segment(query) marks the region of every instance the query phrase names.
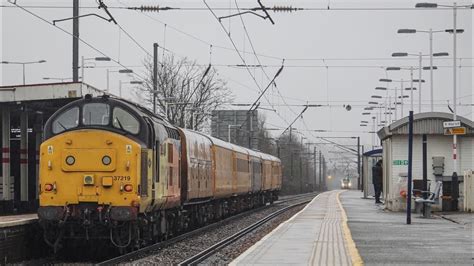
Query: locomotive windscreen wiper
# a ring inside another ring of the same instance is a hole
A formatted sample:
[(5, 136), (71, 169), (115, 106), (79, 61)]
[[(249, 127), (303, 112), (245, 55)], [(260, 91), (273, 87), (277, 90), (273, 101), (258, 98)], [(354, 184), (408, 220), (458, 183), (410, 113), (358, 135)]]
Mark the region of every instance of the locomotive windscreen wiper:
[(118, 118), (115, 118), (115, 119), (117, 122), (121, 130), (125, 131), (124, 126), (123, 128), (122, 124)]
[(68, 130), (67, 129), (63, 124), (58, 121), (57, 122), (64, 130)]

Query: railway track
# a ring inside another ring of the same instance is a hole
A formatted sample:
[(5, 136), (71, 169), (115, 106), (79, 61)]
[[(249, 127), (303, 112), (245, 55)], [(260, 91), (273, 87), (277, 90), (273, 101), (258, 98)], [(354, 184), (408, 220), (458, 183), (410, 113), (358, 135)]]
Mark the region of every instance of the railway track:
[(227, 238), (226, 238), (212, 246), (189, 258), (178, 264), (181, 265), (196, 265), (204, 261), (211, 256), (222, 249), (229, 245), (258, 228), (267, 223), (267, 222), (293, 208), (298, 207), (305, 204), (311, 200), (308, 200), (288, 206), (273, 213), (267, 216), (259, 221)]
[[(177, 236), (171, 239), (154, 244), (129, 253), (104, 261), (98, 263), (95, 265), (107, 265), (123, 263), (128, 263), (135, 260), (151, 255), (156, 251), (189, 238), (200, 234), (210, 230), (214, 229), (223, 224), (240, 218), (249, 215), (249, 214), (263, 210), (271, 206), (282, 204), (292, 201), (298, 201), (298, 203), (291, 205), (277, 211), (258, 222), (252, 225), (252, 229), (248, 228), (246, 232), (250, 232), (262, 225), (266, 222), (292, 208), (305, 204), (311, 200), (317, 194), (311, 193), (290, 197), (277, 201), (272, 205), (265, 206), (238, 214), (220, 221)], [(214, 253), (210, 250), (207, 250), (207, 254), (211, 255)], [(225, 243), (221, 243), (220, 248), (225, 247)], [(219, 248), (213, 246), (215, 251), (219, 250)], [(244, 231), (239, 234), (241, 236), (245, 235)], [(239, 236), (233, 236), (235, 241)], [(233, 243), (229, 239), (227, 243)]]

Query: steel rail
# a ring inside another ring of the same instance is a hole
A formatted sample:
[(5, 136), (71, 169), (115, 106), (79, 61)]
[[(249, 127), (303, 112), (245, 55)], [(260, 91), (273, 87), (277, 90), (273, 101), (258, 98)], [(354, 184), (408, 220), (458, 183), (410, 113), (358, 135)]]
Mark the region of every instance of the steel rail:
[(299, 195), (279, 201), (275, 201), (274, 204), (267, 205), (254, 209), (249, 210), (229, 217), (206, 226), (202, 227), (196, 229), (185, 233), (164, 241), (156, 243), (122, 255), (101, 262), (94, 264), (98, 266), (107, 265), (113, 265), (121, 263), (125, 263), (130, 262), (134, 260), (139, 259), (139, 256), (151, 251), (163, 248), (171, 245), (193, 236), (195, 236), (202, 232), (215, 228), (223, 224), (228, 222), (245, 216), (252, 213), (266, 209), (272, 206), (282, 204), (286, 202), (296, 200), (301, 198), (310, 197), (314, 198), (315, 194), (313, 193), (308, 193), (303, 195)]
[(290, 209), (306, 204), (312, 200), (307, 200), (302, 202), (301, 202), (288, 206), (273, 213), (269, 215), (257, 222), (249, 226), (229, 237), (221, 241), (193, 256), (179, 263), (178, 265), (197, 265), (205, 260), (225, 247), (228, 246), (237, 240), (246, 235), (265, 224), (269, 221), (278, 216), (284, 213)]

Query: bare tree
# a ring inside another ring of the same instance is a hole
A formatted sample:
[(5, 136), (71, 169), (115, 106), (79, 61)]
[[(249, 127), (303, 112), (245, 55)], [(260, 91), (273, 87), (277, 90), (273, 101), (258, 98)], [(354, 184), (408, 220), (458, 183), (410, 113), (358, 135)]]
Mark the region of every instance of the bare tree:
[[(225, 103), (230, 102), (232, 98), (230, 90), (226, 86), (226, 82), (219, 78), (216, 70), (210, 66), (208, 70), (204, 67), (197, 65), (196, 61), (191, 61), (186, 58), (176, 59), (172, 54), (163, 58), (158, 67), (157, 76), (157, 85), (156, 100), (157, 112), (161, 114), (171, 123), (178, 126), (192, 128), (200, 130), (206, 125), (212, 111)], [(144, 62), (147, 74), (147, 80), (139, 87), (137, 87), (135, 92), (138, 98), (146, 105), (152, 108), (153, 102), (153, 62), (151, 58), (147, 58)]]
[(280, 149), (279, 153), (283, 168), (282, 189), (282, 194), (292, 194), (313, 191), (316, 187), (315, 167), (317, 169), (319, 165), (314, 165), (315, 160), (314, 155), (311, 151), (307, 150), (305, 146), (293, 135), (290, 140), (289, 131), (278, 138), (278, 144)]

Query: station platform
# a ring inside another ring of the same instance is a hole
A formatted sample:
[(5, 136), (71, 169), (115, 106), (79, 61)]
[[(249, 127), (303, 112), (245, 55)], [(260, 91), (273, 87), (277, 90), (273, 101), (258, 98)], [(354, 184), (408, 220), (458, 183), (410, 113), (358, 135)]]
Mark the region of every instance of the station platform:
[(268, 235), (263, 238), (231, 263), (231, 265), (259, 265), (263, 264), (274, 265), (354, 265), (362, 263), (351, 237), (350, 232), (347, 227), (347, 219), (339, 199), (339, 195), (344, 191), (330, 191), (322, 193), (317, 196), (301, 211), (286, 222), (281, 224)]
[(18, 215), (0, 216), (0, 261), (5, 264), (16, 263), (26, 259), (40, 257), (46, 253), (47, 249), (42, 237), (42, 231), (39, 225), (37, 214), (24, 214)]
[(37, 221), (38, 217), (36, 213), (31, 214), (12, 215), (4, 216), (0, 216), (0, 228), (3, 228), (12, 227), (24, 225), (34, 223)]
[(301, 211), (284, 223), (280, 225), (233, 261), (230, 265), (415, 265), (473, 265), (474, 244), (473, 214), (459, 213), (451, 217), (456, 219), (447, 219), (441, 215), (436, 215), (431, 219), (422, 218), (417, 214), (412, 214), (412, 224), (407, 226), (405, 213), (385, 211), (383, 205), (375, 205), (374, 200), (362, 199), (362, 192), (352, 190), (348, 191), (327, 191), (317, 196)]

